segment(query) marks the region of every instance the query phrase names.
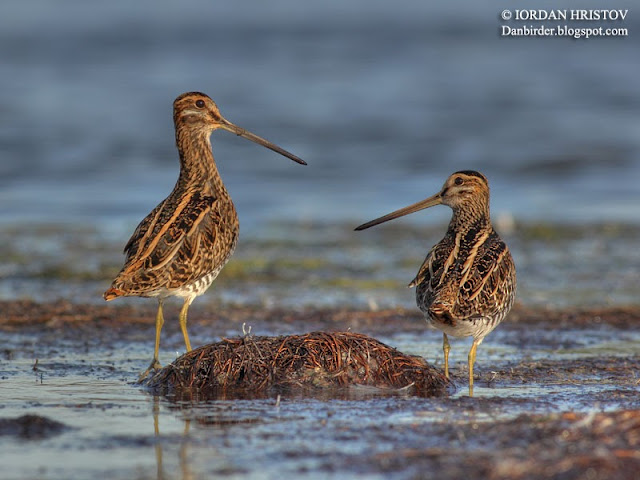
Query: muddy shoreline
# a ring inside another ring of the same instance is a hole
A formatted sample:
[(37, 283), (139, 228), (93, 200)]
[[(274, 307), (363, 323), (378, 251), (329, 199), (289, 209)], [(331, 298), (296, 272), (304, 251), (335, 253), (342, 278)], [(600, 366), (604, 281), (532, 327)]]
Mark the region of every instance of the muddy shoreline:
[[(111, 478), (202, 478), (215, 474), (227, 478), (264, 478), (282, 473), (307, 478), (359, 478), (453, 478), (528, 479), (557, 478), (631, 479), (640, 467), (640, 335), (640, 307), (549, 309), (516, 306), (507, 320), (487, 338), (477, 353), (475, 398), (467, 398), (466, 339), (452, 342), (452, 379), (457, 389), (446, 397), (420, 398), (408, 394), (344, 389), (306, 395), (298, 393), (201, 401), (195, 397), (155, 396), (134, 384), (138, 372), (146, 366), (152, 349), (155, 311), (153, 303), (93, 306), (62, 301), (43, 303), (26, 301), (0, 301), (0, 336), (2, 340), (0, 410), (4, 428), (0, 430), (0, 445), (10, 478), (79, 478), (108, 472)], [(241, 306), (193, 307), (189, 327), (194, 345), (240, 336), (244, 325), (257, 335), (289, 335), (315, 331), (350, 331), (370, 335), (408, 354), (421, 356), (441, 370), (441, 334), (427, 328), (418, 311), (399, 309), (375, 311), (325, 308), (271, 309)], [(178, 304), (167, 307), (162, 343), (163, 363), (171, 362), (183, 347), (177, 321)], [(89, 466), (79, 461), (56, 462), (55, 458), (72, 452), (100, 460)], [(23, 460), (27, 452), (43, 460), (32, 465), (10, 461), (8, 454)], [(42, 437), (39, 426), (57, 421), (62, 425)], [(31, 421), (37, 435), (25, 435)]]
[[(190, 310), (189, 325), (207, 325), (213, 328), (221, 325), (240, 324), (252, 321), (263, 323), (270, 327), (280, 328), (284, 325), (315, 325), (326, 328), (365, 328), (373, 332), (389, 333), (391, 327), (407, 331), (424, 330), (425, 326), (422, 314), (415, 309), (400, 308), (377, 310), (362, 310), (351, 308), (302, 307), (287, 309), (231, 305), (204, 307), (196, 304)], [(66, 300), (51, 302), (40, 302), (29, 300), (0, 300), (0, 329), (10, 330), (42, 326), (50, 328), (69, 326), (80, 328), (99, 328), (127, 325), (134, 328), (155, 323), (156, 303), (148, 300), (144, 305), (112, 305), (77, 304)], [(538, 326), (546, 323), (558, 329), (600, 325), (607, 325), (618, 328), (632, 328), (640, 323), (640, 305), (591, 308), (553, 308), (533, 307), (516, 304), (502, 325), (523, 326)], [(179, 305), (167, 306), (177, 312)]]

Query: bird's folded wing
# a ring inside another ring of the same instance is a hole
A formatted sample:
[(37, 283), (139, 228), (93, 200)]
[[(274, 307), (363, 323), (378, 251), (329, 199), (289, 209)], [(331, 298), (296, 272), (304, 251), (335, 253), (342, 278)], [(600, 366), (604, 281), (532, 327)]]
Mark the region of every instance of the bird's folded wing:
[(201, 233), (205, 232), (210, 237), (207, 241), (214, 243), (215, 228), (211, 227), (212, 221), (211, 213), (215, 204), (215, 197), (195, 193), (182, 197), (179, 202), (171, 202), (166, 200), (152, 211), (140, 224), (125, 248), (127, 255), (126, 269), (144, 269), (148, 271), (152, 271), (163, 267), (173, 260), (181, 258), (186, 259), (192, 258), (199, 246)]

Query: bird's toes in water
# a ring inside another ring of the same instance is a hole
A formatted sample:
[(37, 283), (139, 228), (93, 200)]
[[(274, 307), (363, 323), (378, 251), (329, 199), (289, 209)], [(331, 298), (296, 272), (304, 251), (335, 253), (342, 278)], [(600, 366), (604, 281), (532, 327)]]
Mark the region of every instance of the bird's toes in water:
[(158, 360), (154, 358), (148, 368), (140, 374), (138, 379), (138, 383), (142, 383), (152, 372), (154, 373), (158, 370), (162, 368), (162, 367)]

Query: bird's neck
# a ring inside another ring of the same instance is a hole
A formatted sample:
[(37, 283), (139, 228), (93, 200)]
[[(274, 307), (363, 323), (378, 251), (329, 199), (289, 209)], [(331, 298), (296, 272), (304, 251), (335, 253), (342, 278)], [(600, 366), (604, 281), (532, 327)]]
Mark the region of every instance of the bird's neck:
[(210, 139), (211, 131), (204, 129), (195, 129), (191, 126), (185, 125), (176, 125), (176, 143), (180, 159), (180, 172), (178, 181), (178, 185), (185, 187), (194, 185), (211, 188), (212, 192), (224, 196), (228, 196), (228, 193), (223, 183), (217, 168), (212, 152)]
[(488, 203), (487, 205), (479, 204), (474, 204), (472, 205), (465, 205), (453, 209), (453, 214), (448, 229), (450, 231), (464, 234), (472, 230), (479, 231), (491, 230), (493, 228), (491, 224)]

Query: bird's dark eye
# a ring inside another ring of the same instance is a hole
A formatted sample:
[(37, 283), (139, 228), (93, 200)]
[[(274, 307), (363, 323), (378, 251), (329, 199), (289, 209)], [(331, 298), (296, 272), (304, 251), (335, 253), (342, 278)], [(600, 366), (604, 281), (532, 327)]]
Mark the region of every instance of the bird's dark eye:
[(464, 182), (462, 178), (460, 177), (456, 177), (454, 181), (455, 185), (462, 185)]
[(205, 103), (204, 100), (200, 99), (195, 102), (196, 107), (200, 108), (204, 108), (205, 107)]

